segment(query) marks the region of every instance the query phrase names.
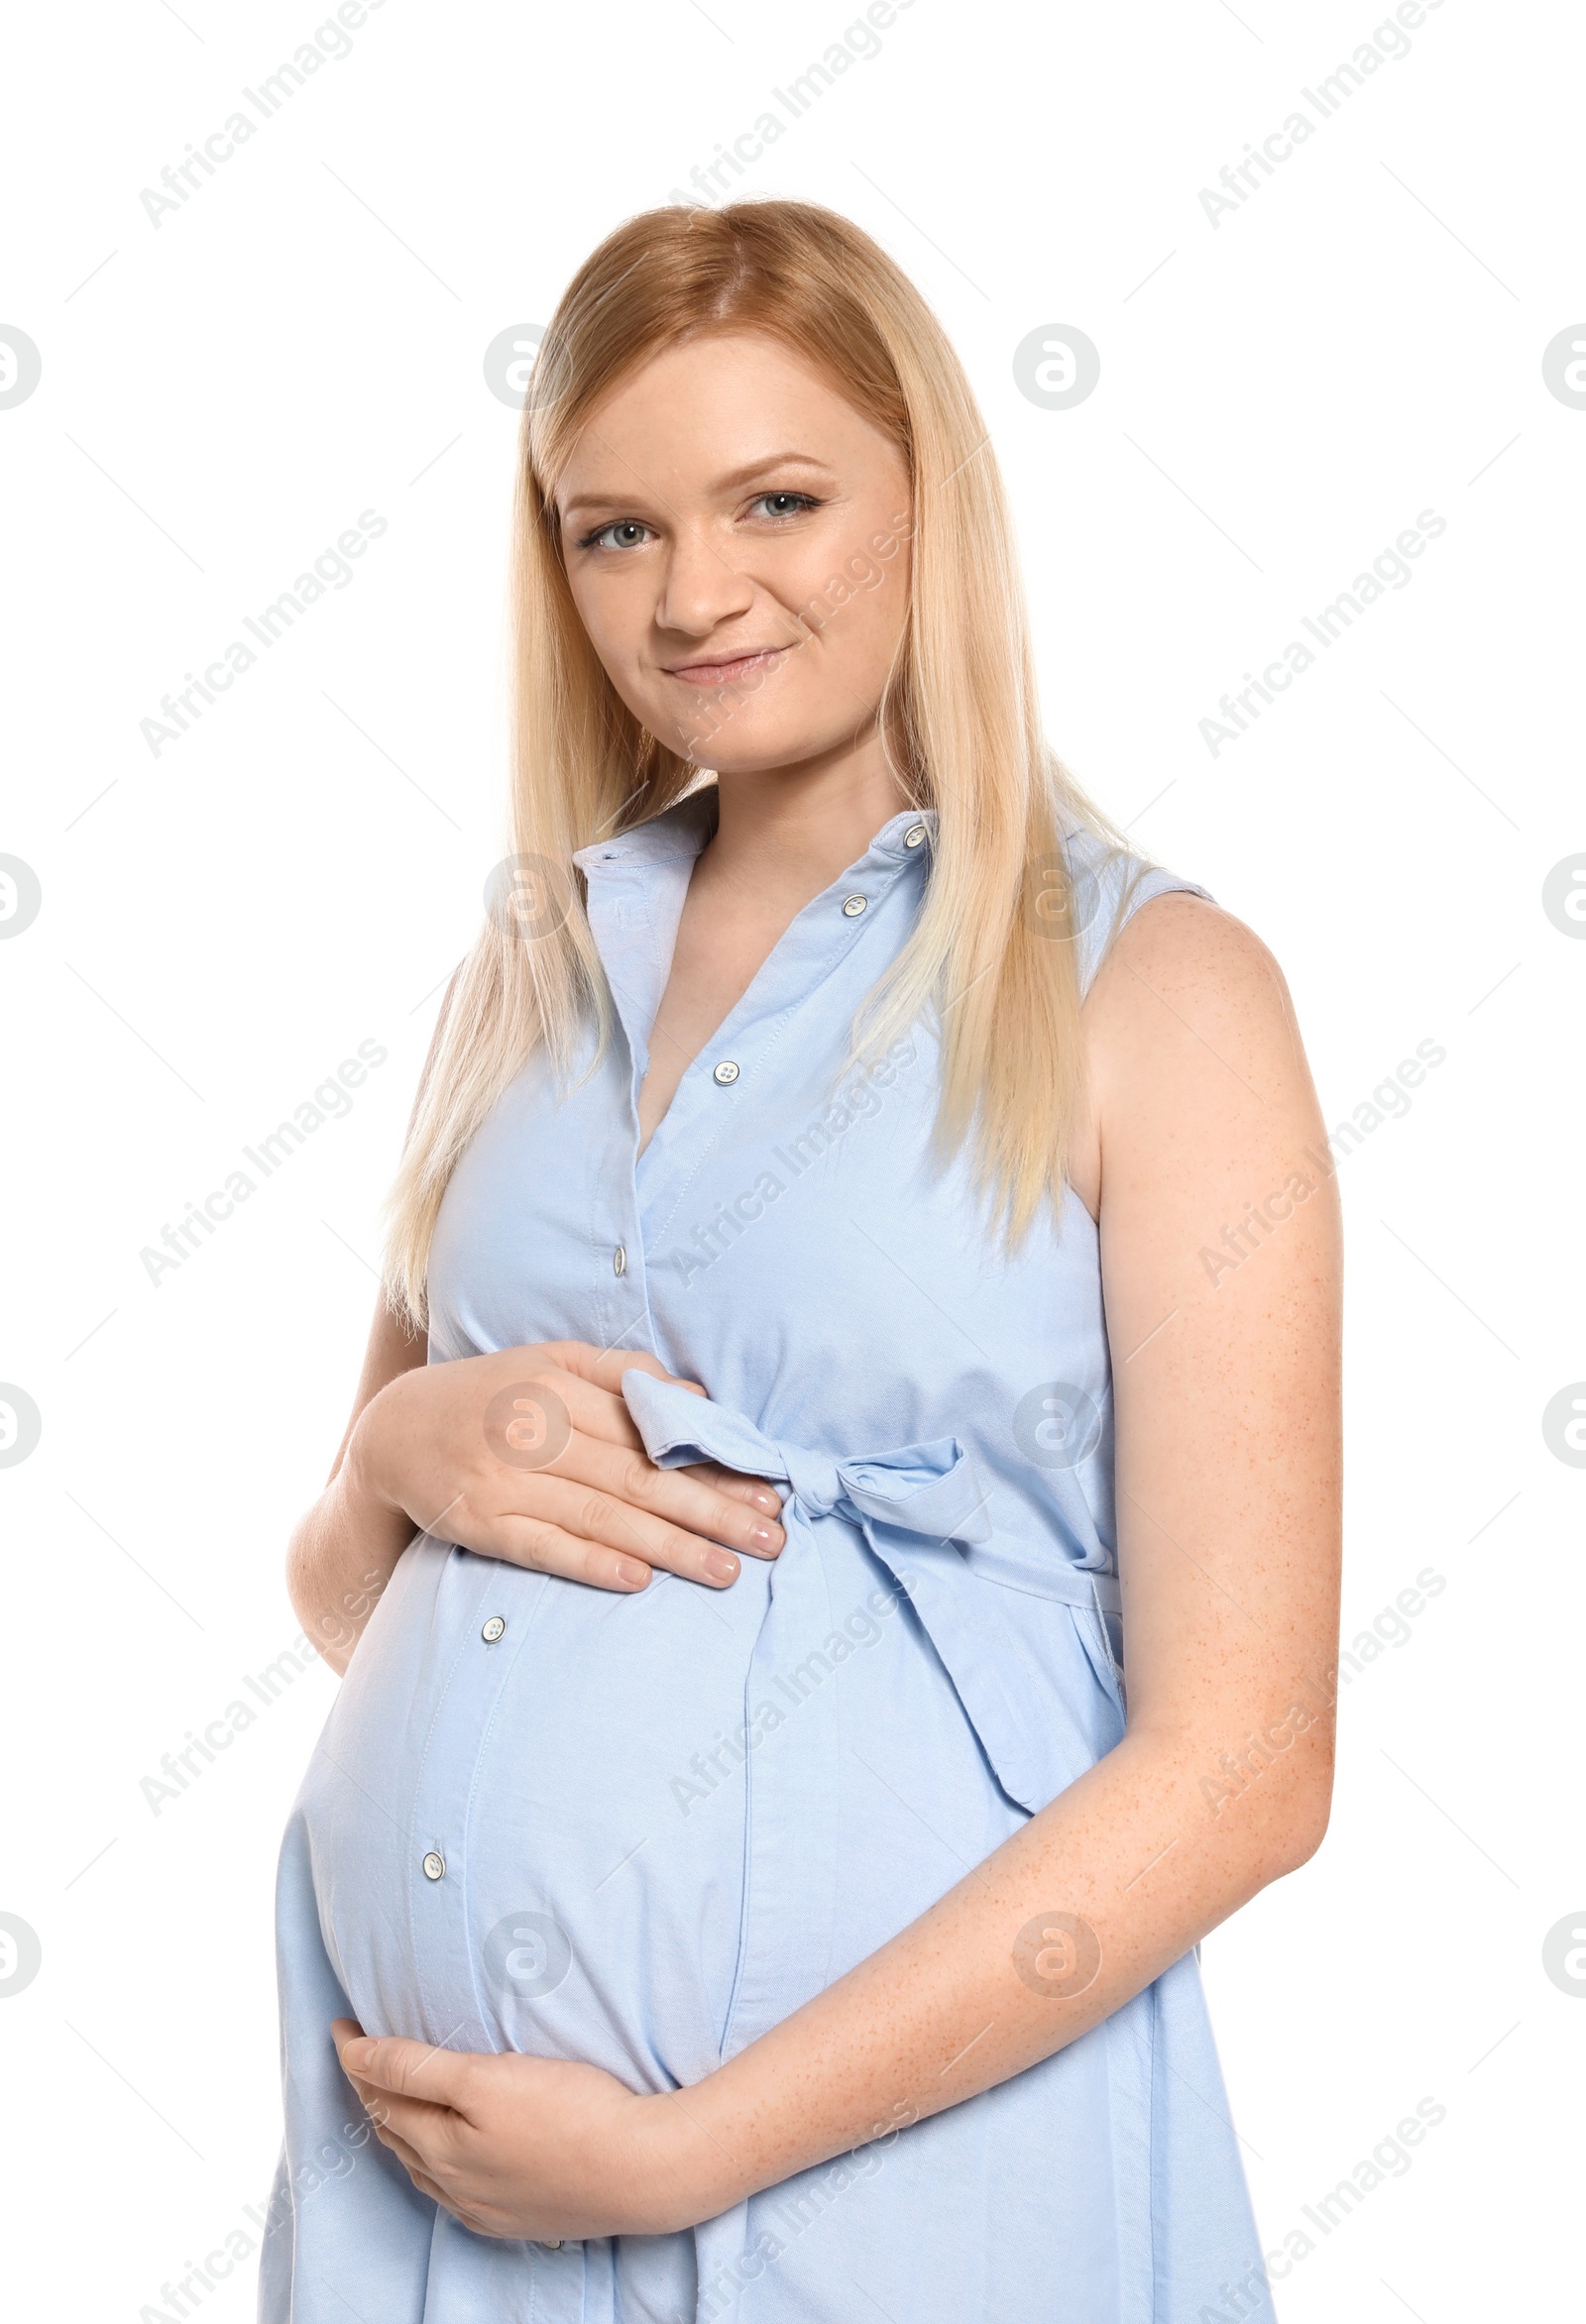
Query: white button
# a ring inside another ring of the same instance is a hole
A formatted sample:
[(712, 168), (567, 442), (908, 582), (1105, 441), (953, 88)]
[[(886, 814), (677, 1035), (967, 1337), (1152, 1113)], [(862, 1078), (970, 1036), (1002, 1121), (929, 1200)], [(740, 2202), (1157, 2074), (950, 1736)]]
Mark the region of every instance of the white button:
[(481, 1635), (485, 1642), (493, 1644), (504, 1635), (507, 1625), (505, 1618), (495, 1614), (487, 1620), (483, 1626)]
[(842, 908), (845, 916), (854, 918), (862, 914), (867, 907), (867, 897), (855, 893), (846, 899)]
[(426, 1878), (433, 1882), (441, 1879), (445, 1871), (445, 1862), (443, 1856), (437, 1852), (431, 1850), (422, 1857), (421, 1868)]
[(557, 2250), (562, 2248), (562, 2239), (542, 2239), (542, 2248), (549, 2250)]
[(626, 1264), (626, 1258), (625, 1247), (620, 1245), (615, 1249), (613, 1262), (615, 1274), (621, 1276), (625, 1273)]
[(739, 1066), (732, 1060), (722, 1060), (714, 1069), (714, 1079), (719, 1085), (730, 1085), (739, 1077)]
[(904, 833), (904, 845), (912, 849), (922, 844), (928, 834), (923, 825), (915, 824)]

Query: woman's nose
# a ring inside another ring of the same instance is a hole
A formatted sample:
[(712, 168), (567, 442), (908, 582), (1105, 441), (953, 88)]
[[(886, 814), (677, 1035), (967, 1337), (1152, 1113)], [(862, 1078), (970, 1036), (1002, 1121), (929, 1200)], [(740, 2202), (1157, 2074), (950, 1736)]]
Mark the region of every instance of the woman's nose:
[(735, 565), (729, 546), (712, 538), (704, 524), (686, 523), (678, 529), (671, 546), (655, 617), (660, 626), (692, 638), (704, 637), (723, 623), (746, 611), (754, 600), (754, 583)]

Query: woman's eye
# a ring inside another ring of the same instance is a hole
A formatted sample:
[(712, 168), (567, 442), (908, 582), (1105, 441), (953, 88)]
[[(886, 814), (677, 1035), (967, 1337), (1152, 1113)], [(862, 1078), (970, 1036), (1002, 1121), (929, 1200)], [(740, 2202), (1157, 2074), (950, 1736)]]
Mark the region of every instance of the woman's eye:
[(579, 544), (582, 548), (596, 548), (606, 546), (623, 549), (635, 547), (647, 536), (648, 528), (636, 520), (616, 520), (585, 537)]
[(774, 517), (789, 516), (819, 505), (811, 496), (792, 492), (774, 492), (758, 496), (752, 505), (763, 509)]

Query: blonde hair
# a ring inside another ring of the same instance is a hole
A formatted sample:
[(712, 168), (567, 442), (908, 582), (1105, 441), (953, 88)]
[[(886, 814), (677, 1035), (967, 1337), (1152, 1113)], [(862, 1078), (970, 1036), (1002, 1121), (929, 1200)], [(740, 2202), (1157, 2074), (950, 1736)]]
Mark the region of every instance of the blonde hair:
[(900, 269), (853, 223), (811, 203), (757, 199), (712, 211), (667, 207), (627, 220), (591, 255), (567, 288), (539, 348), (523, 417), (513, 542), (514, 754), (510, 848), (532, 869), (544, 932), (530, 938), (494, 912), (453, 981), (388, 1211), (387, 1283), (392, 1303), (422, 1323), (429, 1242), (456, 1162), (538, 1045), (564, 1079), (592, 1021), (602, 1048), (614, 1031), (610, 993), (589, 927), (573, 851), (656, 816), (699, 780), (699, 766), (647, 733), (621, 700), (584, 633), (564, 573), (553, 493), (572, 446), (597, 399), (661, 348), (706, 331), (754, 330), (781, 340), (893, 438), (908, 465), (913, 508), (911, 597), (904, 637), (881, 704), (881, 735), (905, 800), (938, 816), (929, 882), (915, 932), (858, 1014), (848, 1063), (860, 1063), (926, 1014), (936, 1017), (943, 1043), (936, 1144), (945, 1156), (972, 1137), (974, 1181), (1013, 1243), (1061, 1188), (1079, 1091), (1077, 920), (1063, 848), (1064, 830), (1079, 825), (1121, 850), (1122, 839), (1078, 791), (1042, 736), (1024, 598), (1000, 477), (965, 374), (938, 320)]

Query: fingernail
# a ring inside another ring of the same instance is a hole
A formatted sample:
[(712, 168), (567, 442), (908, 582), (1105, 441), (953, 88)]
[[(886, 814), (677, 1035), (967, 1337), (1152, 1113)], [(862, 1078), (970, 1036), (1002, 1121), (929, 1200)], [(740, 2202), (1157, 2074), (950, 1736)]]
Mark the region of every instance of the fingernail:
[(712, 1579), (723, 1582), (730, 1582), (736, 1579), (738, 1571), (737, 1560), (727, 1552), (713, 1548), (707, 1552), (704, 1561), (705, 1571)]
[(635, 1588), (642, 1587), (649, 1579), (649, 1568), (638, 1561), (620, 1556), (618, 1567), (619, 1579), (625, 1584)]
[(768, 1552), (773, 1552), (780, 1547), (783, 1538), (780, 1529), (767, 1524), (754, 1524), (749, 1529), (749, 1539), (755, 1546)]
[(781, 1505), (779, 1496), (769, 1487), (756, 1487), (750, 1496), (755, 1505), (774, 1515), (779, 1513)]

